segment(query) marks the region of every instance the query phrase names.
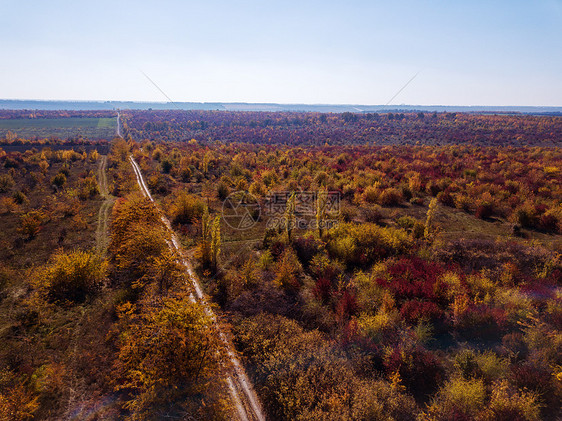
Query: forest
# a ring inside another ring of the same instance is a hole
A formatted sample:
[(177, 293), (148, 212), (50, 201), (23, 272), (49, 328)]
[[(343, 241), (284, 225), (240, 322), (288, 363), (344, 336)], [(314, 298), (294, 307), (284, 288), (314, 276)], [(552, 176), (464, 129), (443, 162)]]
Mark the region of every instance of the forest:
[[(552, 420), (562, 418), (562, 118), (550, 116), (498, 115), (450, 113), (328, 113), (176, 111), (121, 111), (123, 136), (107, 140), (5, 137), (0, 146), (0, 419), (177, 419), (232, 420), (236, 405), (229, 393), (230, 350), (218, 332), (225, 332), (269, 420)], [(196, 301), (184, 260), (192, 266), (210, 307)], [(132, 163), (136, 162), (154, 201), (142, 195)], [(36, 118), (73, 117), (51, 111)], [(1, 145), (22, 145), (22, 150), (4, 151)], [(73, 144), (69, 149), (51, 149), (51, 145)], [(103, 111), (90, 117), (115, 117)], [(169, 246), (178, 237), (180, 248)]]
[(347, 145), (352, 144), (413, 145), (417, 144), (430, 145), (467, 144), (489, 146), (560, 146), (562, 131), (562, 119), (558, 116), (547, 116), (476, 114), (448, 112), (442, 113), (391, 113), (350, 113), (254, 112), (185, 111), (176, 110), (153, 111), (124, 110), (122, 117), (129, 133), (136, 139), (146, 139), (160, 141), (188, 141), (193, 138), (199, 141), (213, 141), (270, 144), (308, 145)]

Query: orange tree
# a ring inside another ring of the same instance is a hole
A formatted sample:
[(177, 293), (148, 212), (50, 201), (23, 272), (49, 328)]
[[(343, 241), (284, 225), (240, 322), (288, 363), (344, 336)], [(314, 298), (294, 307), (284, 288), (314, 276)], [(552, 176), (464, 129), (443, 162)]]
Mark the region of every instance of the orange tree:
[(120, 307), (120, 322), (126, 327), (121, 337), (117, 369), (120, 377), (117, 389), (129, 391), (129, 398), (124, 405), (131, 413), (131, 419), (160, 419), (165, 416), (177, 416), (182, 413), (191, 412), (202, 394), (208, 394), (211, 380), (217, 378), (222, 354), (222, 343), (215, 332), (210, 316), (206, 314), (203, 306), (190, 300), (186, 293), (160, 300), (155, 298), (137, 311), (133, 305), (126, 303)]

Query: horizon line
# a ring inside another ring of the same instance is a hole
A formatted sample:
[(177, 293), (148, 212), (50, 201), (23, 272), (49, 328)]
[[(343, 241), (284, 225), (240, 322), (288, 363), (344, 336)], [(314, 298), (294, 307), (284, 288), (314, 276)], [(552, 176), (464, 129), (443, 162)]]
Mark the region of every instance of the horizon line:
[[(562, 108), (562, 105), (509, 105), (505, 104), (489, 105), (484, 105), (478, 104), (474, 105), (452, 104), (409, 104), (405, 103), (397, 104), (372, 104), (350, 103), (335, 103), (279, 102), (262, 102), (240, 101), (166, 101), (154, 100), (94, 99), (58, 99), (0, 98), (0, 101), (25, 102), (61, 102), (76, 103), (80, 102), (91, 103), (135, 103), (148, 104), (152, 103), (157, 104), (235, 104), (262, 105), (296, 106), (337, 106), (360, 107), (381, 107), (385, 108), (408, 107), (446, 107), (485, 108), (497, 108), (501, 107), (518, 108)], [(358, 110), (359, 113), (364, 110)]]

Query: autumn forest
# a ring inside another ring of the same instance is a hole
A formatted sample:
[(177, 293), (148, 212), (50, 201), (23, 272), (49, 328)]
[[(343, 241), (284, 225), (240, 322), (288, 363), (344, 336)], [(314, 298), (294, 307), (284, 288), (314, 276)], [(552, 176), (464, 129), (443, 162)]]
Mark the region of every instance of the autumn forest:
[[(187, 111), (70, 111), (2, 110), (0, 120), (34, 121), (24, 136), (8, 129), (0, 140), (0, 419), (181, 420), (472, 420), (558, 420), (562, 415), (562, 116), (545, 115), (407, 112), (355, 113)], [(87, 128), (75, 134), (69, 121)]]

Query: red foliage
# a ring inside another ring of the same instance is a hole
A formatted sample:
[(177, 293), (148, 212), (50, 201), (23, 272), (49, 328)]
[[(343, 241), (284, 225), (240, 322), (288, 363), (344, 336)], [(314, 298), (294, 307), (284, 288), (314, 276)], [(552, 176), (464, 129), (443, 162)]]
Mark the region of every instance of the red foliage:
[(476, 217), (481, 219), (485, 219), (489, 218), (494, 215), (494, 212), (493, 205), (489, 203), (483, 203), (478, 206), (476, 210), (475, 215)]
[(340, 320), (346, 320), (357, 313), (358, 309), (358, 306), (356, 298), (354, 294), (346, 290), (343, 293), (337, 305), (336, 314)]
[(396, 298), (401, 300), (422, 299), (433, 301), (437, 300), (435, 293), (435, 285), (438, 279), (444, 272), (444, 268), (439, 263), (426, 261), (417, 257), (403, 258), (396, 263), (388, 267), (388, 279), (384, 279), (380, 278), (376, 280), (378, 284), (392, 291)]
[(504, 332), (507, 327), (507, 322), (506, 311), (501, 308), (484, 305), (472, 305), (467, 311), (463, 313), (456, 325), (458, 331), (470, 337), (478, 338), (482, 339), (500, 337)]
[(428, 301), (422, 300), (406, 300), (402, 306), (400, 312), (401, 315), (407, 322), (412, 323), (419, 321), (421, 319), (436, 319), (441, 317), (443, 313), (439, 308), (436, 303)]
[(316, 282), (313, 292), (316, 298), (320, 300), (323, 304), (327, 304), (331, 298), (332, 292), (332, 283), (330, 279), (326, 277), (320, 277)]
[(536, 391), (542, 398), (547, 400), (556, 399), (551, 380), (552, 375), (547, 367), (527, 361), (521, 364), (516, 364), (511, 366), (512, 377), (515, 384), (518, 388)]

